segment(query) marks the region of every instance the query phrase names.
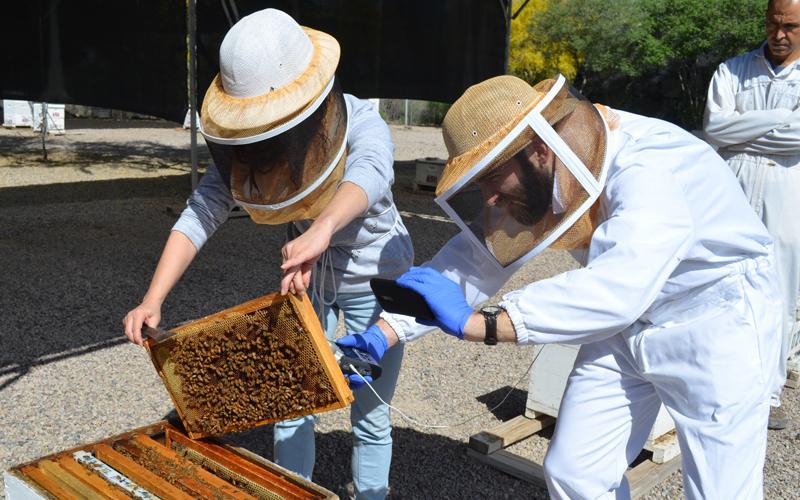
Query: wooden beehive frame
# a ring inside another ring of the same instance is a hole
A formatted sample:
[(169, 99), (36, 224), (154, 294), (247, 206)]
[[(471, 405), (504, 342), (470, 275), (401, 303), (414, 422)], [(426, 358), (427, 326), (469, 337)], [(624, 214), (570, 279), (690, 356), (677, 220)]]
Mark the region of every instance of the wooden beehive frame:
[[(159, 455), (169, 459), (176, 459), (177, 454), (170, 446), (176, 443), (234, 471), (251, 483), (258, 485), (285, 499), (336, 499), (334, 494), (250, 452), (213, 440), (201, 442), (192, 440), (175, 427), (166, 422), (159, 422), (90, 444), (86, 444), (53, 454), (13, 467), (6, 474), (23, 482), (27, 488), (44, 498), (131, 498), (124, 491), (112, 485), (101, 476), (90, 471), (73, 459), (73, 453), (80, 451), (88, 452), (152, 494), (162, 498), (183, 499), (202, 497), (211, 498), (224, 491), (224, 498), (254, 498), (247, 491), (213, 474), (199, 465), (191, 466), (191, 474), (177, 478), (182, 487), (193, 492), (188, 493), (119, 452), (120, 447), (132, 443), (151, 449)], [(209, 496), (208, 485), (214, 486), (215, 495)]]
[[(253, 312), (279, 301), (289, 301), (294, 309), (299, 313), (297, 318), (308, 335), (325, 376), (330, 383), (337, 400), (330, 404), (314, 408), (313, 413), (319, 413), (344, 407), (350, 404), (354, 399), (346, 379), (343, 375), (331, 350), (316, 313), (307, 294), (300, 297), (293, 294), (283, 296), (277, 293), (273, 293), (202, 318), (170, 330), (176, 336), (195, 330), (200, 324), (210, 325), (217, 321)], [(187, 430), (187, 434), (193, 439), (205, 437), (209, 434), (192, 428), (188, 423), (184, 410), (153, 351), (156, 342), (152, 339), (147, 339), (145, 345), (156, 369), (173, 401), (177, 412)], [(306, 415), (310, 412), (297, 412), (283, 416), (281, 419), (265, 419), (252, 423), (251, 428), (280, 420)], [(246, 429), (235, 429), (239, 431)]]

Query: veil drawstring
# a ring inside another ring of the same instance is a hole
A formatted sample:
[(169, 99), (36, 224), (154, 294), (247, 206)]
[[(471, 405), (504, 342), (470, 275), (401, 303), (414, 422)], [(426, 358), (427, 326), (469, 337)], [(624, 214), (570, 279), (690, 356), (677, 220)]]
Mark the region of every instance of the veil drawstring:
[[(317, 261), (312, 271), (313, 290), (312, 291), (316, 310), (322, 324), (323, 330), (327, 331), (326, 318), (324, 314), (325, 308), (334, 304), (337, 298), (336, 281), (333, 263), (330, 253), (330, 248), (325, 250)], [(329, 301), (325, 299), (325, 280), (328, 275), (330, 272), (330, 278), (332, 282), (333, 296)]]

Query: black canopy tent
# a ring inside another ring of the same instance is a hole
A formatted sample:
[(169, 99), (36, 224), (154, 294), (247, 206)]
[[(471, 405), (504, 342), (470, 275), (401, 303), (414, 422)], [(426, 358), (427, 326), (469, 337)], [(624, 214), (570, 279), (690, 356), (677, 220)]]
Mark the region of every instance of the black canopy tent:
[(345, 91), (363, 97), (404, 98), (449, 102), (455, 100), (468, 85), (505, 72), (507, 66), (510, 0), (128, 0), (124, 2), (43, 0), (32, 0), (4, 5), (4, 39), (14, 41), (0, 48), (0, 96), (4, 98), (89, 105), (139, 112), (182, 123), (190, 103), (201, 96), (218, 69), (218, 46), (233, 21), (267, 6), (285, 10), (301, 23), (335, 35), (343, 50), (337, 74)]

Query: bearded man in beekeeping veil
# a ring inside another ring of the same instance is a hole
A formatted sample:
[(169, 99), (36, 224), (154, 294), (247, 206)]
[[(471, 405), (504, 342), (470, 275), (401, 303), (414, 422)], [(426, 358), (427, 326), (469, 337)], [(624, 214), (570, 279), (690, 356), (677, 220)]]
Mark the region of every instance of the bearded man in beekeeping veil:
[[(729, 169), (708, 145), (678, 127), (662, 121), (590, 104), (561, 77), (532, 86), (512, 76), (499, 76), (470, 87), (449, 110), (442, 127), (450, 157), (437, 189), (437, 202), (462, 229), (429, 262), (402, 275), (397, 282), (423, 296), (436, 317), (432, 322), (389, 313), (365, 331), (339, 339), (340, 344), (366, 349), (379, 359), (386, 347), (416, 339), (436, 327), (460, 339), (494, 344), (498, 342), (582, 344), (561, 403), (554, 436), (543, 467), (552, 498), (624, 498), (631, 495), (623, 473), (640, 451), (663, 403), (675, 423), (682, 454), (684, 489), (689, 498), (761, 498), (770, 390), (781, 343), (777, 339), (781, 305), (771, 238), (746, 201)], [(584, 266), (505, 294), (499, 304), (473, 309), (497, 292), (519, 267), (548, 248), (569, 250), (583, 258)]]

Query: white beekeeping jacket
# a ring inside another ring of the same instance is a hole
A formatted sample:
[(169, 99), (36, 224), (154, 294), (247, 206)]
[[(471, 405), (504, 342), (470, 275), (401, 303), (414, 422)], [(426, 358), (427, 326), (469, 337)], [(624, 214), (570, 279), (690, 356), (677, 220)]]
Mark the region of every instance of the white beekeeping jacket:
[(756, 50), (728, 60), (719, 66), (710, 83), (704, 120), (706, 140), (720, 148), (721, 154), (743, 152), (771, 155), (797, 155), (800, 141), (800, 67), (796, 61), (785, 67), (773, 68), (764, 55), (764, 45)]
[[(610, 133), (608, 153), (611, 158), (607, 181), (601, 199), (600, 212), (604, 219), (593, 233), (585, 267), (529, 284), (504, 296), (500, 306), (507, 310), (515, 328), (518, 343), (583, 343), (605, 339), (620, 332), (641, 318), (667, 314), (678, 304), (684, 309), (695, 291), (733, 272), (735, 264), (745, 259), (770, 254), (772, 241), (765, 228), (751, 208), (725, 162), (707, 144), (676, 126), (663, 121), (617, 111), (621, 118), (618, 129)], [(450, 240), (427, 264), (461, 285), (467, 300), (473, 307), (495, 294), (511, 276), (511, 271), (500, 271), (461, 233)], [(401, 341), (411, 340), (433, 330), (406, 316), (385, 313), (381, 316), (393, 327)]]

